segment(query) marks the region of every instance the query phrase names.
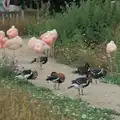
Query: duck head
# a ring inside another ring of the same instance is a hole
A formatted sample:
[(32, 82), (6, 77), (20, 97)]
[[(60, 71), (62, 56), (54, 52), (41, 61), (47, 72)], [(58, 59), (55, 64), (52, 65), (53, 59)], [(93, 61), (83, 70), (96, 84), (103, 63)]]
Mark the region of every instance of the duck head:
[(86, 76), (87, 77), (89, 82), (92, 83), (92, 76), (90, 68), (89, 68), (87, 73)]

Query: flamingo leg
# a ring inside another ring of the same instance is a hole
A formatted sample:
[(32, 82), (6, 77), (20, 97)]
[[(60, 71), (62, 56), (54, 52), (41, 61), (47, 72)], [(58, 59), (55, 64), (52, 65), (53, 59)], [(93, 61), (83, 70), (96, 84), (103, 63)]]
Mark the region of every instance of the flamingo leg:
[(49, 57), (49, 50), (46, 50), (46, 56)]
[(115, 63), (116, 69), (116, 73), (118, 73), (117, 61), (117, 54), (115, 52)]
[(16, 58), (15, 54), (15, 50), (13, 50), (13, 62), (15, 65), (15, 56)]
[(110, 59), (110, 70), (112, 74), (112, 57), (108, 58)]
[(13, 57), (15, 57), (15, 50), (13, 50)]
[(50, 53), (50, 57), (52, 57), (52, 47), (51, 45)]
[(50, 53), (52, 58), (54, 59), (54, 42), (51, 47)]
[(3, 50), (1, 55), (4, 60), (4, 57)]
[(5, 53), (5, 47), (4, 49), (4, 55)]
[(52, 49), (52, 54), (53, 60), (55, 56), (54, 55), (54, 44), (53, 42)]
[(5, 47), (3, 50), (3, 57), (6, 57), (5, 51)]

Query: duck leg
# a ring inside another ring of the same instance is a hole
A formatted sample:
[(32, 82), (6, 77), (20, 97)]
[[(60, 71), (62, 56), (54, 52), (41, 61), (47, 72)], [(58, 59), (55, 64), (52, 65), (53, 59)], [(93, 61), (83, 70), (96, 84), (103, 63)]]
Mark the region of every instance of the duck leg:
[(81, 88), (81, 94), (84, 95), (83, 92), (83, 88)]
[(78, 89), (78, 97), (80, 97), (80, 89)]
[(56, 81), (54, 84), (54, 88), (56, 91)]
[(60, 83), (58, 83), (58, 88), (56, 89), (60, 90)]
[(97, 83), (97, 79), (95, 79), (96, 85)]
[(40, 67), (42, 71), (43, 70), (41, 61), (40, 63)]

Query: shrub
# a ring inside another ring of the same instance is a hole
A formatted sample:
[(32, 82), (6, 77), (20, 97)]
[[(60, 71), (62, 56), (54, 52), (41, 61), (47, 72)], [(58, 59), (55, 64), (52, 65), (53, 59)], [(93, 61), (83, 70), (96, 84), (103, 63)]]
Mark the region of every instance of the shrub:
[(2, 57), (0, 60), (0, 79), (3, 79), (9, 77), (14, 77), (15, 75), (15, 74), (14, 70), (15, 66), (12, 62), (12, 61), (6, 58), (3, 59)]
[(120, 75), (119, 74), (116, 74), (108, 76), (104, 79), (108, 82), (114, 84), (120, 85)]
[[(59, 34), (59, 41), (61, 41), (63, 43), (69, 43), (73, 42), (73, 39), (76, 34), (82, 36), (76, 41), (84, 41), (88, 46), (92, 43), (94, 44), (98, 44), (102, 42), (108, 41), (114, 38), (114, 31), (115, 27), (119, 24), (120, 18), (120, 12), (119, 14), (120, 8), (120, 7), (118, 3), (119, 2), (111, 3), (111, 0), (106, 0), (104, 3), (100, 2), (94, 2), (97, 0), (88, 0), (87, 2), (83, 2), (80, 7), (76, 6), (73, 2), (72, 6), (66, 8), (68, 10), (63, 13), (57, 13), (51, 18), (50, 18), (43, 23), (42, 26), (43, 30), (37, 28), (41, 28), (41, 26), (41, 25), (38, 25), (31, 34), (35, 34), (37, 29), (43, 32), (46, 30), (55, 29), (53, 28), (57, 29), (57, 30)], [(44, 24), (44, 28), (43, 25), (43, 24)]]

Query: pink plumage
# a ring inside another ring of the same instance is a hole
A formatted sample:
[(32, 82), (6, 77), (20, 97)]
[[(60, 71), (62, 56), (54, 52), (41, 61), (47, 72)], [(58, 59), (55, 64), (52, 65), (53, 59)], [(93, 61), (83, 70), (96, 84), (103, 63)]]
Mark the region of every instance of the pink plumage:
[(55, 29), (54, 30), (48, 31), (40, 36), (40, 39), (44, 41), (47, 45), (51, 46), (52, 45), (55, 40), (56, 42), (57, 36), (58, 38), (57, 31)]
[(28, 47), (29, 49), (33, 49), (37, 39), (34, 37), (32, 37), (28, 42)]
[(5, 37), (5, 35), (4, 31), (0, 31), (0, 38)]
[(32, 37), (28, 42), (28, 48), (37, 52), (38, 53), (43, 53), (45, 49), (50, 49), (50, 48), (45, 42), (34, 37)]
[(5, 48), (6, 46), (6, 44), (5, 44), (8, 39), (9, 38), (5, 37), (5, 35), (4, 31), (0, 31), (0, 48)]
[(8, 35), (10, 39), (15, 38), (17, 35), (18, 37), (18, 30), (14, 27), (16, 26), (12, 26), (7, 32), (7, 36)]
[(4, 38), (0, 39), (0, 48), (6, 48), (6, 41), (9, 39), (6, 37), (2, 37)]
[(44, 45), (39, 41), (41, 40), (36, 40), (36, 42), (33, 49), (35, 51), (38, 53), (43, 53), (44, 51)]

